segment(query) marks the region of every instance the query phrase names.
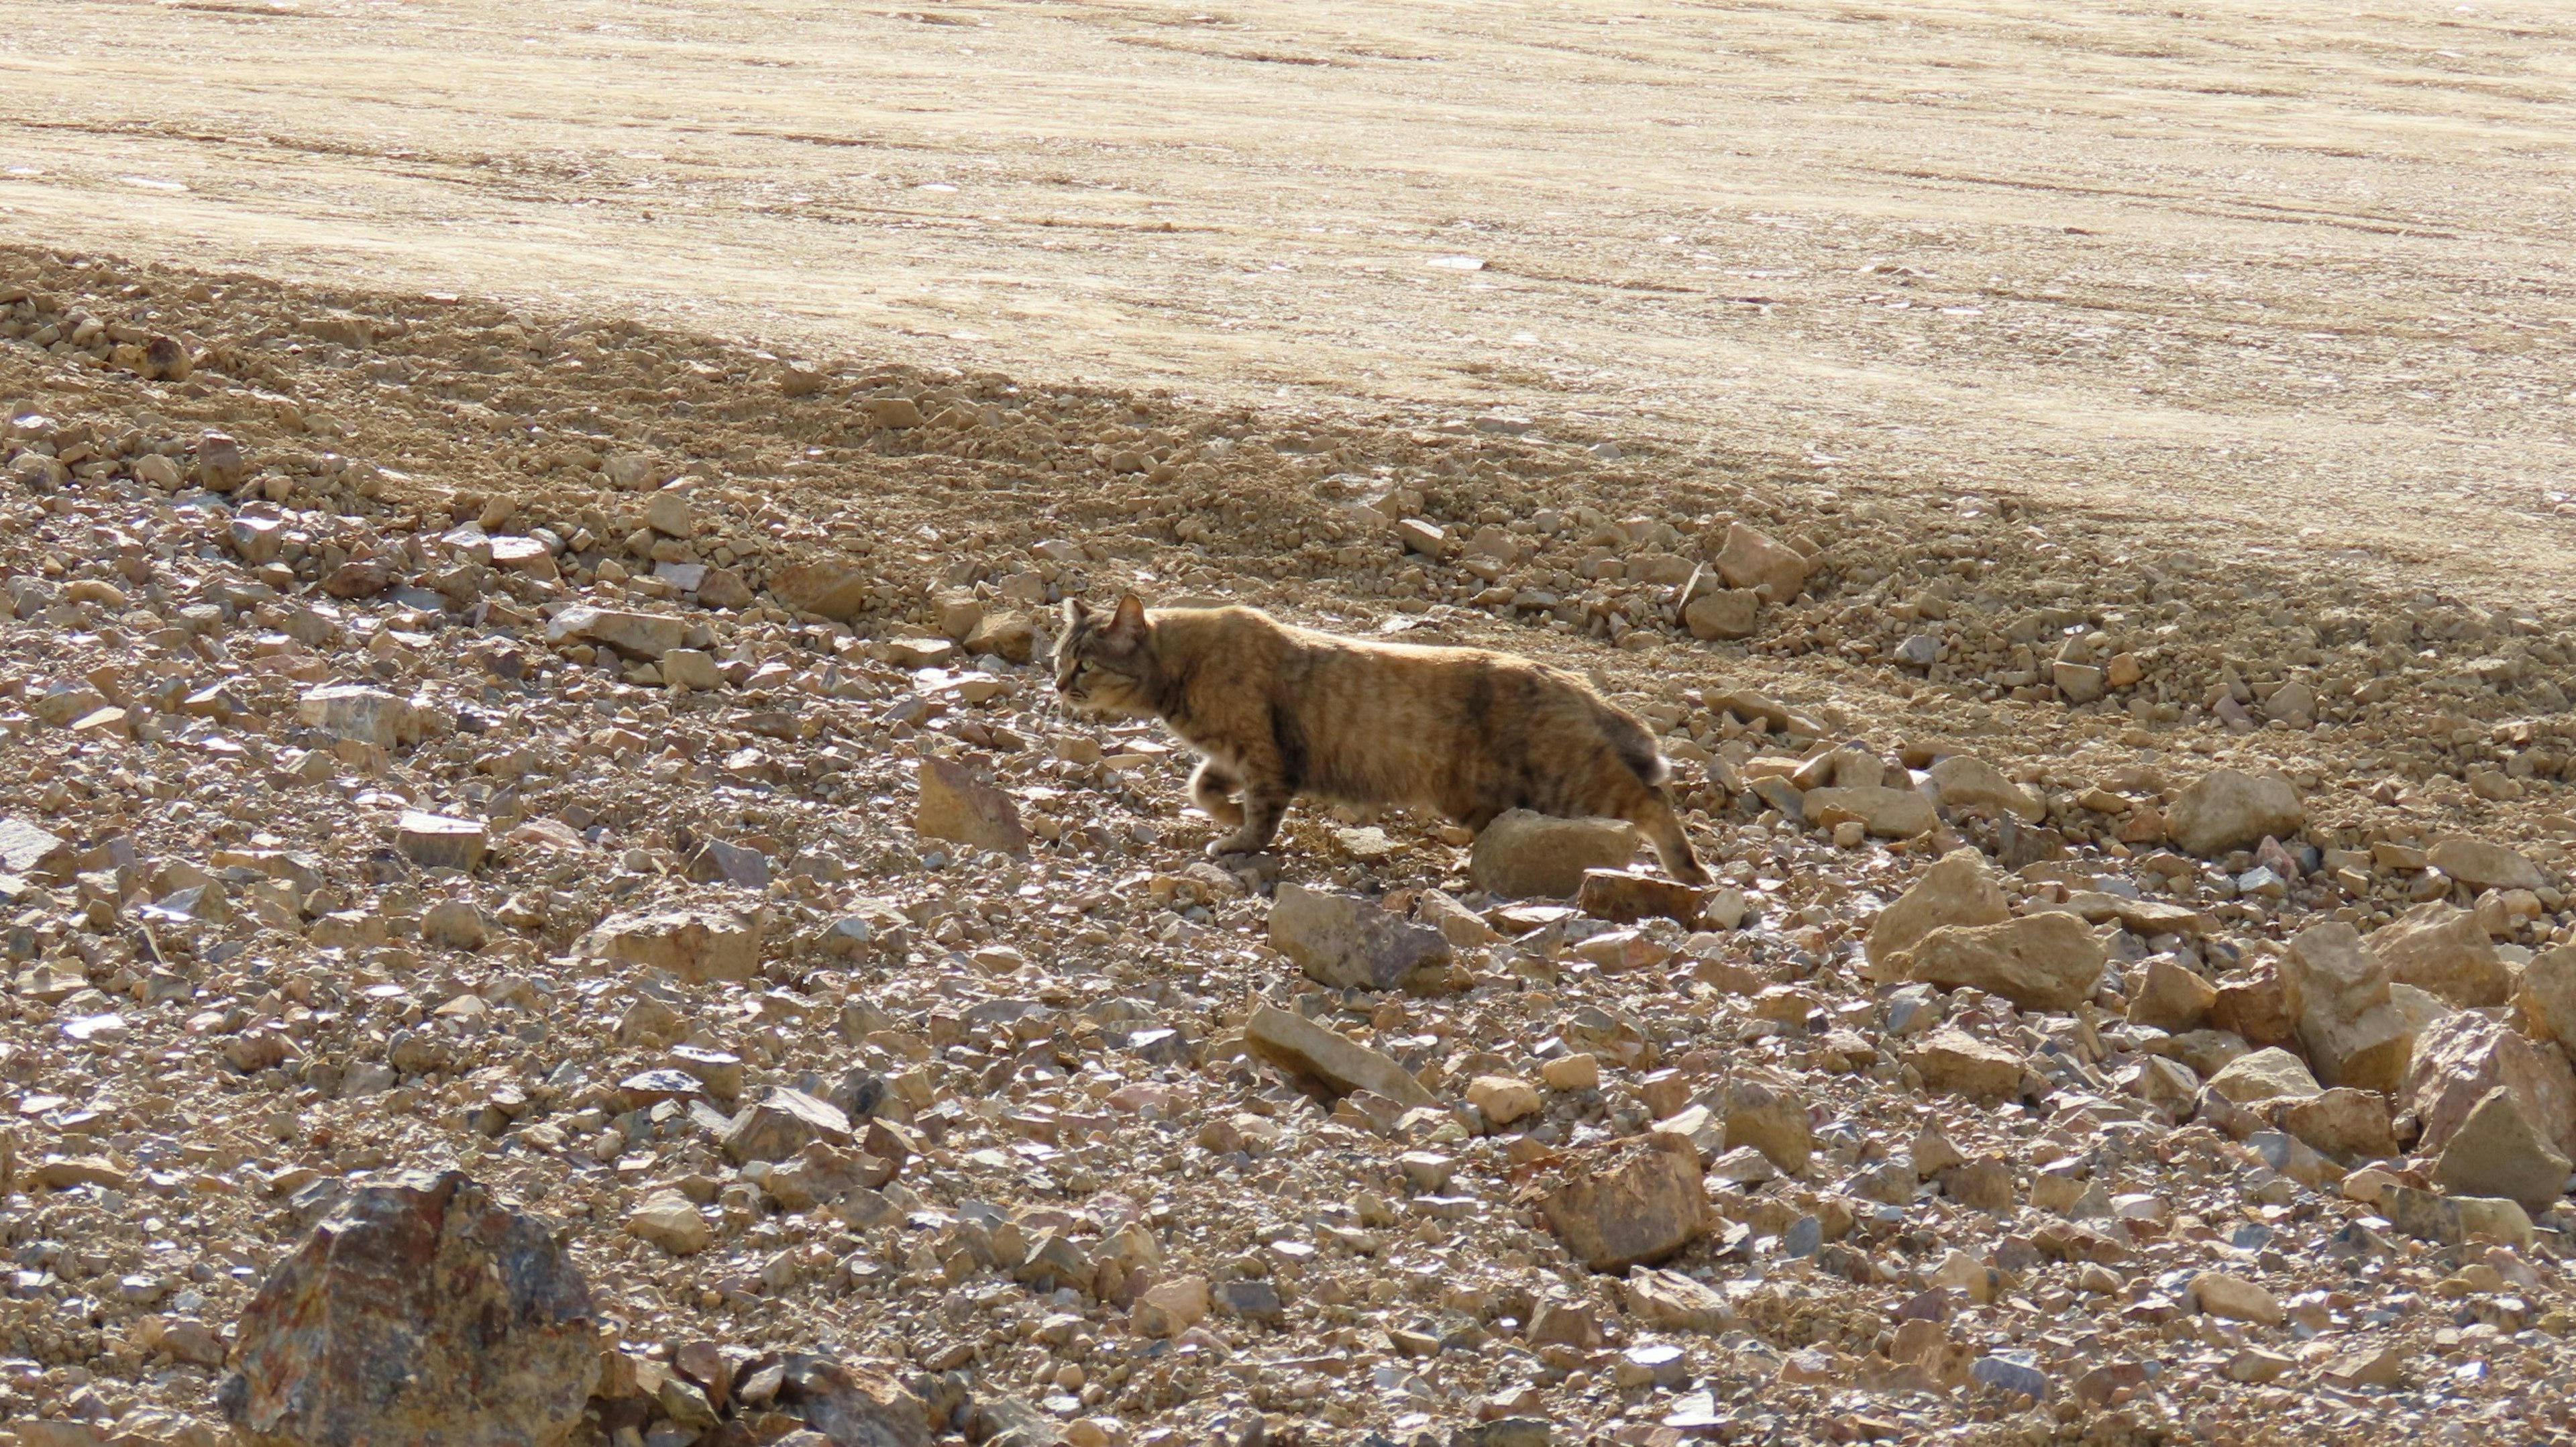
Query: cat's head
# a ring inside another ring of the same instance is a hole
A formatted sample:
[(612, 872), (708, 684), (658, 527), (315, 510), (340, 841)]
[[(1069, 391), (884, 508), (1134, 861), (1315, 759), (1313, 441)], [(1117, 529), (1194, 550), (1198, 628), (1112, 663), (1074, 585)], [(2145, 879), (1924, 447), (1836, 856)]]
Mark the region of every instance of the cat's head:
[(1063, 605), (1064, 630), (1053, 651), (1057, 693), (1077, 713), (1117, 717), (1152, 717), (1153, 678), (1157, 663), (1149, 646), (1153, 627), (1139, 598), (1129, 593), (1109, 612), (1096, 611), (1077, 599), (1068, 598)]

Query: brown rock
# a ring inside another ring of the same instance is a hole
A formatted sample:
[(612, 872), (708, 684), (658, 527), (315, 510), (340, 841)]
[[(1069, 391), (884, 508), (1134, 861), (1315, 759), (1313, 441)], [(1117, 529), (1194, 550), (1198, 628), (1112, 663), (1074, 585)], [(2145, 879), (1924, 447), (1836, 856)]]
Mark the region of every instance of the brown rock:
[[(2576, 947), (2561, 947), (2537, 955), (2523, 968), (2514, 1002), (2523, 1030), (2539, 1040), (2555, 1040), (2563, 1046), (2576, 1045)], [(5, 821), (0, 821), (0, 829), (6, 829)]]
[(1471, 1080), (1466, 1091), (1467, 1099), (1484, 1117), (1488, 1125), (1499, 1128), (1540, 1112), (1544, 1106), (1543, 1099), (1536, 1087), (1517, 1077), (1500, 1075), (1480, 1075)]
[(1497, 817), (1477, 836), (1471, 852), (1469, 875), (1475, 887), (1508, 898), (1564, 898), (1576, 895), (1588, 869), (1622, 869), (1637, 851), (1635, 827), (1622, 820), (1558, 818), (1516, 808)]
[(1577, 907), (1588, 915), (1625, 924), (1658, 917), (1671, 919), (1689, 929), (1700, 926), (1704, 902), (1709, 892), (1657, 877), (1620, 870), (1585, 870), (1576, 898)]
[(0, 817), (0, 873), (55, 879), (67, 879), (74, 870), (76, 852), (67, 841), (31, 824), (14, 818)]
[(2350, 924), (2335, 922), (2310, 927), (2292, 941), (2282, 975), (2288, 998), (2296, 1003), (2300, 1036), (2317, 1079), (2326, 1086), (2345, 1085), (2395, 1095), (2405, 1080), (2417, 1026), (2392, 1003), (2388, 971)]
[(1754, 590), (1777, 604), (1797, 598), (1812, 567), (1804, 555), (1741, 523), (1731, 523), (1714, 563), (1730, 588)]
[(1946, 1028), (1932, 1032), (1907, 1058), (1930, 1088), (1987, 1100), (2003, 1099), (2018, 1094), (2023, 1069), (2021, 1057), (2016, 1053), (1978, 1039), (1959, 1030)]
[(1704, 641), (1730, 640), (1748, 637), (1757, 631), (1760, 595), (1750, 588), (1703, 590), (1685, 606), (1683, 620), (1692, 637)]
[(2430, 867), (2469, 886), (2472, 891), (2497, 890), (2539, 890), (2549, 883), (2540, 868), (2519, 852), (2501, 845), (2457, 835), (2438, 840), (2427, 853)]
[(2007, 998), (2025, 1010), (2070, 1011), (2093, 994), (2105, 960), (2104, 946), (2078, 916), (2061, 912), (2046, 912), (1986, 925), (1946, 925), (1923, 936), (1912, 948), (1911, 978), (1951, 988), (1967, 986)]
[(1574, 1152), (1552, 1179), (1542, 1185), (1538, 1197), (1551, 1229), (1571, 1254), (1596, 1271), (1623, 1271), (1634, 1265), (1656, 1263), (1683, 1249), (1705, 1229), (1700, 1160), (1687, 1141), (1652, 1133), (1643, 1139), (1615, 1141)]
[(202, 435), (197, 450), (196, 470), (199, 483), (212, 491), (229, 493), (237, 488), (249, 475), (249, 465), (242, 449), (234, 438), (221, 432), (209, 431)]
[(442, 868), (470, 872), (481, 863), (489, 839), (484, 825), (479, 822), (414, 811), (403, 812), (397, 824), (396, 844), (404, 856), (423, 869)]
[(1929, 832), (1939, 826), (1938, 812), (1931, 800), (1915, 790), (1882, 786), (1822, 787), (1807, 791), (1802, 800), (1804, 816), (1811, 824), (1830, 825), (1843, 816), (1862, 821), (1869, 835), (1882, 838), (1909, 838)]
[(2531, 1212), (2545, 1211), (2559, 1202), (2571, 1169), (2570, 1158), (2552, 1146), (2517, 1101), (2514, 1090), (2500, 1085), (2482, 1097), (2444, 1144), (2432, 1175), (2448, 1194), (2499, 1198), (2511, 1199)]
[(1803, 1174), (1811, 1159), (1813, 1146), (1810, 1117), (1803, 1103), (1755, 1082), (1739, 1082), (1728, 1090), (1724, 1113), (1725, 1149), (1751, 1145), (1783, 1171), (1792, 1175)]
[(336, 569), (321, 583), (323, 591), (335, 597), (346, 599), (371, 598), (391, 587), (397, 577), (392, 564), (382, 558), (349, 561)]
[(1314, 1080), (1339, 1093), (1366, 1090), (1410, 1106), (1438, 1106), (1438, 1099), (1392, 1058), (1288, 1010), (1264, 1003), (1256, 1005), (1244, 1028), (1245, 1044), (1261, 1057), (1294, 1073)]
[(2272, 1114), (2279, 1127), (2325, 1156), (2347, 1165), (2367, 1160), (2392, 1158), (2397, 1152), (2387, 1097), (2377, 1092), (2338, 1087), (2306, 1099), (2296, 1100)]
[(2177, 1033), (2198, 1029), (2207, 1021), (2219, 991), (2202, 976), (2170, 955), (2157, 955), (2145, 961), (2145, 978), (2127, 1006), (2126, 1018), (2131, 1022)]
[(1693, 1331), (1714, 1335), (1730, 1329), (1735, 1316), (1722, 1294), (1692, 1277), (1673, 1271), (1640, 1266), (1631, 1268), (1620, 1287), (1628, 1315), (1652, 1330)]
[(758, 968), (763, 931), (757, 916), (747, 918), (714, 911), (684, 910), (650, 914), (617, 914), (601, 921), (582, 942), (581, 952), (591, 957), (618, 960), (669, 971), (688, 981), (749, 979)]
[(1033, 622), (1025, 614), (987, 616), (963, 641), (966, 651), (975, 656), (996, 655), (1009, 662), (1023, 664), (1030, 662), (1035, 654), (1036, 632)]
[(930, 1447), (935, 1439), (929, 1405), (903, 1385), (878, 1373), (802, 1353), (786, 1358), (778, 1400), (835, 1447)]
[(737, 610), (750, 606), (755, 600), (755, 596), (740, 574), (734, 570), (720, 567), (709, 569), (700, 582), (697, 592), (699, 603), (706, 608), (724, 610)]
[(2553, 1149), (2576, 1156), (2576, 1073), (2556, 1044), (2537, 1043), (2476, 1012), (2461, 1012), (2434, 1023), (2422, 1034), (2400, 1096), (2419, 1121), (2418, 1151), (2438, 1151), (2488, 1093), (2499, 1087), (2510, 1089), (2524, 1117), (2543, 1128)]
[(240, 1320), (235, 1366), (217, 1391), (218, 1406), (248, 1443), (316, 1447), (405, 1442), (506, 1443), (550, 1447), (574, 1434), (599, 1373), (600, 1354), (588, 1288), (546, 1222), (502, 1207), (462, 1173), (410, 1173), (353, 1190), (263, 1282)]
[(1879, 978), (1894, 978), (1895, 956), (1912, 951), (1925, 935), (1944, 926), (1979, 926), (1997, 924), (2012, 918), (2007, 900), (1979, 851), (1962, 847), (1938, 860), (1894, 903), (1878, 914), (1866, 937), (1866, 956)]
[(1953, 754), (1935, 762), (1928, 774), (1943, 806), (1980, 810), (2033, 822), (2045, 816), (2046, 807), (2031, 791), (2011, 780), (1987, 760), (1968, 754)]
[(727, 1156), (738, 1164), (750, 1161), (777, 1162), (793, 1157), (818, 1140), (842, 1148), (854, 1143), (848, 1118), (838, 1107), (801, 1091), (782, 1086), (770, 1087), (761, 1098), (738, 1112), (723, 1132), (719, 1141)]
[(935, 755), (923, 755), (918, 764), (919, 797), (915, 826), (921, 838), (944, 840), (983, 850), (1018, 856), (1027, 854), (1026, 834), (1012, 800), (1000, 790), (978, 782), (964, 765)]
[(2513, 979), (2475, 915), (2439, 900), (2417, 906), (2367, 937), (2368, 948), (2386, 966), (2391, 980), (2420, 987), (2457, 1006), (2474, 1007), (2502, 1004), (2512, 992)]
[(1399, 988), (1419, 970), (1446, 966), (1452, 947), (1439, 929), (1402, 920), (1372, 900), (1283, 882), (1278, 886), (1268, 923), (1269, 942), (1310, 978), (1336, 988), (1356, 987), (1380, 991)]
[(2269, 1047), (2233, 1059), (2209, 1077), (2206, 1089), (2239, 1106), (2281, 1098), (2308, 1099), (2323, 1093), (2306, 1063), (2283, 1048)]
[(870, 577), (854, 565), (829, 560), (796, 564), (770, 576), (768, 588), (793, 609), (837, 620), (848, 620), (867, 608), (871, 587)]
[(2257, 1049), (2297, 1043), (2297, 1021), (2290, 1005), (2287, 989), (2272, 959), (2259, 959), (2244, 978), (2218, 985), (2207, 1020), (2210, 1028), (2234, 1034)]
[(2290, 782), (2279, 773), (2253, 774), (2221, 767), (2188, 786), (2167, 811), (2167, 830), (2178, 847), (2188, 854), (2208, 857), (2255, 845), (2266, 836), (2290, 839), (2304, 827), (2304, 808)]

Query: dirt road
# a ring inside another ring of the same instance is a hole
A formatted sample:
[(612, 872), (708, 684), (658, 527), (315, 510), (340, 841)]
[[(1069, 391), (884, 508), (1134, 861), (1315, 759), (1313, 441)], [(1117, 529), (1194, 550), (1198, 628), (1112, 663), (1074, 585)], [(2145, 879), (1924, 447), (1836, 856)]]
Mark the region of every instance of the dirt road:
[(2332, 550), (2338, 566), (2489, 596), (2576, 593), (2575, 383), (2565, 170), (2576, 125), (2576, 21), (2538, 6), (2131, 7), (2003, 4), (923, 4), (900, 10), (793, 3), (17, 3), (0, 38), (0, 233), (13, 239), (641, 314), (827, 355), (859, 352), (1172, 387), (1225, 400), (1420, 414), (1495, 407), (1681, 460), (1791, 467), (1869, 489), (2011, 490), (2071, 500), (2211, 549)]

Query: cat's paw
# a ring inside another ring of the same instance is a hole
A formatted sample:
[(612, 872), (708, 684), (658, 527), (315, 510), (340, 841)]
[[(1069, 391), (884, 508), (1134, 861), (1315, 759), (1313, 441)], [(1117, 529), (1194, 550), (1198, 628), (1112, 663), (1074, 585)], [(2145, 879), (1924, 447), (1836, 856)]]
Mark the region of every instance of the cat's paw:
[(1212, 841), (1204, 848), (1209, 858), (1222, 858), (1234, 855), (1246, 855), (1260, 852), (1264, 844), (1259, 841), (1249, 841), (1237, 836), (1225, 836)]

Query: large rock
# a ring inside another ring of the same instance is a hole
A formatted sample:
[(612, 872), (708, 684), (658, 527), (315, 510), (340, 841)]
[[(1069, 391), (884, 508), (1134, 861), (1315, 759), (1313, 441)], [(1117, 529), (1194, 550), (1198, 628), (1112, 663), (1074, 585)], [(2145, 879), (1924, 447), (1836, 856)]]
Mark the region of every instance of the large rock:
[(794, 564), (771, 575), (767, 587), (792, 609), (838, 620), (849, 620), (868, 606), (872, 585), (869, 576), (854, 565), (828, 561)]
[(1622, 868), (1635, 854), (1639, 836), (1626, 821), (1595, 818), (1559, 818), (1516, 808), (1494, 819), (1475, 839), (1469, 863), (1469, 878), (1476, 888), (1507, 898), (1565, 898), (1578, 894), (1586, 870)]
[(2288, 839), (2304, 828), (2304, 809), (2291, 782), (2278, 773), (2252, 774), (2222, 767), (2209, 773), (2186, 788), (2167, 810), (2167, 830), (2172, 841), (2186, 853), (2207, 857), (2255, 845), (2266, 836)]
[(817, 1356), (800, 1354), (786, 1358), (778, 1401), (834, 1447), (930, 1447), (935, 1439), (929, 1405), (904, 1385), (880, 1373)]
[(2547, 878), (2535, 863), (2511, 848), (2464, 836), (2449, 836), (2435, 843), (2427, 859), (2431, 867), (2475, 890), (2537, 890), (2547, 886)]
[(2433, 1173), (2435, 1181), (2452, 1195), (2510, 1198), (2535, 1214), (2549, 1209), (2559, 1202), (2571, 1169), (2570, 1157), (2555, 1148), (2521, 1107), (2512, 1088), (2500, 1085), (2481, 1098), (2444, 1144)]
[(708, 910), (683, 910), (654, 913), (631, 913), (609, 916), (594, 927), (581, 943), (580, 952), (588, 957), (609, 959), (665, 970), (687, 981), (741, 980), (750, 978), (758, 968), (763, 932), (760, 918)]
[(335, 738), (358, 741), (389, 749), (418, 741), (422, 727), (411, 704), (383, 690), (362, 685), (334, 684), (312, 688), (298, 699), (296, 713), (298, 722)]
[(1937, 761), (1928, 773), (1943, 805), (1958, 808), (1975, 808), (1999, 815), (2010, 815), (2033, 822), (2044, 815), (2046, 806), (2029, 791), (2006, 776), (1991, 763), (1974, 755), (1956, 754)]
[(1752, 590), (1778, 604), (1797, 598), (1812, 567), (1807, 558), (1798, 551), (1740, 523), (1730, 523), (1714, 563), (1730, 588)]
[(1450, 943), (1438, 929), (1402, 920), (1372, 900), (1285, 883), (1279, 884), (1268, 922), (1269, 942), (1313, 980), (1337, 988), (1355, 987), (1384, 991), (1398, 988), (1418, 970), (1446, 965), (1451, 955)]
[(2177, 1034), (2201, 1028), (2206, 1023), (2219, 993), (2213, 984), (2172, 955), (2156, 955), (2144, 962), (2144, 979), (2127, 1004), (2127, 1020)]
[(471, 872), (481, 863), (488, 843), (488, 832), (483, 822), (418, 811), (403, 811), (396, 826), (396, 847), (419, 868)]
[(1810, 1119), (1805, 1105), (1796, 1098), (1751, 1081), (1740, 1081), (1729, 1089), (1725, 1102), (1724, 1139), (1727, 1150), (1750, 1145), (1789, 1175), (1803, 1174), (1811, 1160), (1813, 1145)]
[(556, 615), (547, 622), (546, 635), (549, 642), (576, 640), (607, 646), (631, 658), (657, 661), (670, 650), (699, 646), (708, 635), (702, 625), (677, 616), (597, 608), (589, 605), (577, 605)]
[(2576, 1045), (2576, 947), (2562, 947), (2544, 952), (2528, 962), (2521, 974), (2514, 1002), (2523, 1030), (2539, 1040), (2555, 1040), (2563, 1046)]
[(2389, 979), (2420, 987), (2459, 1007), (2480, 1007), (2504, 1003), (2512, 991), (2513, 979), (2475, 915), (2439, 900), (2417, 906), (2368, 937), (2367, 946), (2388, 969)]
[(1309, 1077), (1338, 1092), (1366, 1090), (1410, 1106), (1438, 1106), (1438, 1099), (1394, 1059), (1291, 1011), (1263, 1003), (1256, 1005), (1244, 1028), (1246, 1044), (1254, 1053), (1295, 1074)]
[(1825, 787), (1807, 791), (1803, 798), (1804, 817), (1815, 825), (1835, 822), (1829, 815), (1844, 814), (1862, 820), (1868, 833), (1881, 838), (1909, 838), (1932, 831), (1940, 823), (1933, 803), (1917, 791), (1883, 786)]
[(1911, 978), (1948, 988), (1971, 987), (2006, 998), (2022, 1009), (2067, 1012), (2091, 996), (2106, 958), (2104, 946), (2078, 915), (2051, 911), (1986, 925), (1946, 925), (1922, 937), (1912, 949)]
[(1683, 622), (1694, 638), (1704, 641), (1732, 640), (1748, 637), (1757, 631), (1760, 595), (1751, 589), (1732, 588), (1701, 591), (1684, 608)]
[(1658, 1132), (1575, 1151), (1542, 1188), (1539, 1201), (1550, 1227), (1571, 1254), (1596, 1271), (1621, 1272), (1634, 1265), (1650, 1265), (1674, 1255), (1703, 1234), (1706, 1208), (1699, 1155), (1687, 1140)]
[(0, 817), (0, 873), (48, 878), (66, 878), (75, 871), (77, 853), (68, 841), (36, 826), (14, 818)]
[(265, 1447), (347, 1447), (351, 1444), (509, 1444), (513, 1447), (552, 1447), (577, 1431), (600, 1370), (600, 1349), (589, 1289), (546, 1221), (502, 1207), (476, 1182), (452, 1172), (403, 1174), (352, 1190), (264, 1280), (240, 1320), (234, 1372), (221, 1382), (216, 1401), (243, 1441)]
[(2463, 1011), (2434, 1023), (2423, 1032), (2400, 1098), (2419, 1120), (2418, 1152), (2438, 1151), (2484, 1097), (2498, 1087), (2510, 1089), (2525, 1117), (2543, 1129), (2553, 1149), (2576, 1156), (2576, 1073), (2556, 1044), (2534, 1042), (2480, 1013)]
[(772, 1086), (758, 1100), (739, 1111), (723, 1131), (719, 1142), (728, 1157), (737, 1164), (753, 1161), (776, 1162), (798, 1155), (809, 1145), (819, 1141), (840, 1147), (854, 1143), (847, 1114), (828, 1102), (790, 1087)]
[(627, 1232), (674, 1255), (690, 1255), (706, 1249), (713, 1242), (713, 1231), (695, 1203), (677, 1190), (662, 1190), (646, 1197), (629, 1212), (625, 1222)]
[(1998, 1100), (2015, 1095), (2019, 1090), (2024, 1065), (2019, 1054), (1951, 1028), (1932, 1031), (1907, 1057), (1929, 1088), (1986, 1100)]
[(2212, 1075), (2204, 1088), (2239, 1106), (2284, 1097), (2307, 1099), (2324, 1093), (2306, 1064), (2287, 1050), (2271, 1047), (2238, 1057)]
[(1736, 1317), (1724, 1294), (1681, 1272), (1641, 1266), (1632, 1268), (1620, 1286), (1628, 1314), (1649, 1329), (1665, 1331), (1694, 1331), (1713, 1335), (1730, 1329)]
[(1865, 949), (1872, 968), (1882, 978), (1892, 978), (1896, 955), (1911, 952), (1925, 935), (1944, 926), (1984, 926), (2011, 919), (2009, 904), (1981, 854), (1971, 847), (1951, 852), (1927, 869), (1897, 901), (1880, 912), (1866, 936)]
[(999, 789), (978, 782), (964, 765), (931, 754), (919, 759), (916, 833), (923, 838), (943, 840), (982, 850), (1018, 856), (1027, 854), (1027, 836), (1011, 798)]
[(2293, 940), (2281, 974), (2289, 1000), (2294, 1003), (2300, 1038), (2317, 1079), (2326, 1086), (2350, 1086), (2395, 1095), (2403, 1086), (2418, 1024), (2393, 1002), (2387, 969), (2350, 925), (2339, 921), (2310, 927)]
[(2377, 1092), (2340, 1087), (2293, 1102), (2273, 1114), (2276, 1125), (2313, 1149), (2344, 1164), (2391, 1157), (2397, 1152), (2387, 1097)]

